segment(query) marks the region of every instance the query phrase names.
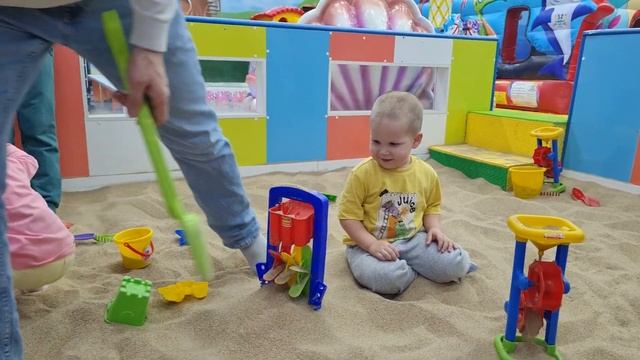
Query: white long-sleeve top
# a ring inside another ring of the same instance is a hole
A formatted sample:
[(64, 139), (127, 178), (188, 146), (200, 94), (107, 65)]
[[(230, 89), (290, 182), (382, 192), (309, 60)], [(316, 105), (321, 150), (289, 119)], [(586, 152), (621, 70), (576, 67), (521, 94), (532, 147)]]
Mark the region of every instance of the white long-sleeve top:
[[(155, 51), (162, 52), (166, 51), (169, 27), (170, 22), (175, 14), (177, 4), (175, 0), (130, 0), (133, 13), (133, 26), (129, 41), (133, 45), (143, 48)], [(5, 6), (29, 8), (48, 8), (66, 5), (79, 1), (77, 0), (0, 0), (0, 6)]]

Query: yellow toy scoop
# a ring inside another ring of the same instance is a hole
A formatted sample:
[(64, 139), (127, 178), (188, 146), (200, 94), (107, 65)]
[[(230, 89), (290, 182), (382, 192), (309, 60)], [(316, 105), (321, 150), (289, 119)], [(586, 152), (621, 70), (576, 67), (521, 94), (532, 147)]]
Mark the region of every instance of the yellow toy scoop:
[[(195, 214), (185, 212), (177, 197), (174, 185), (162, 153), (158, 137), (158, 132), (147, 103), (141, 107), (138, 119), (138, 124), (142, 132), (146, 147), (156, 173), (159, 186), (170, 215), (179, 222), (185, 233), (186, 238), (190, 246), (192, 255), (198, 272), (204, 280), (209, 280), (211, 276), (211, 260), (201, 235), (199, 217)], [(127, 77), (127, 69), (129, 58), (128, 46), (117, 11), (113, 10), (102, 14), (102, 21), (106, 39), (116, 63), (124, 88), (128, 88)]]
[(187, 294), (197, 299), (204, 299), (208, 294), (208, 282), (183, 281), (167, 286), (158, 288), (157, 290), (166, 302), (182, 302)]

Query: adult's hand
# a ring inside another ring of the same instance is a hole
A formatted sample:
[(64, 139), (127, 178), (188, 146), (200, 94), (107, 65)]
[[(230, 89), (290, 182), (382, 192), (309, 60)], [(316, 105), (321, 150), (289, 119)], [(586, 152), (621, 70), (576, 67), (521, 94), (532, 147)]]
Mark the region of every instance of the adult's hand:
[(128, 72), (129, 89), (127, 93), (117, 93), (113, 95), (117, 100), (127, 107), (130, 117), (137, 117), (144, 100), (148, 100), (154, 120), (159, 125), (167, 121), (169, 112), (168, 106), (169, 102), (169, 90), (167, 77), (164, 64), (163, 53), (149, 50), (137, 47), (133, 47), (129, 61)]

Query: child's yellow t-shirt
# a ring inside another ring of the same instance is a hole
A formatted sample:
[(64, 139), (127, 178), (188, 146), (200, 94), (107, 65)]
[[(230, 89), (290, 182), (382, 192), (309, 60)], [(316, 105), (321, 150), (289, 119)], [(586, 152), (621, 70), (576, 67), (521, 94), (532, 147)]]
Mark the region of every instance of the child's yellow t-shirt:
[[(439, 179), (434, 169), (424, 161), (412, 156), (410, 164), (400, 169), (387, 170), (379, 166), (375, 160), (371, 158), (365, 160), (352, 169), (339, 201), (339, 220), (361, 220), (366, 229), (378, 239), (382, 239), (392, 242), (398, 240), (410, 238), (423, 229), (423, 215), (428, 214), (440, 214), (441, 193)], [(342, 241), (348, 245), (356, 245), (353, 241), (347, 237)]]

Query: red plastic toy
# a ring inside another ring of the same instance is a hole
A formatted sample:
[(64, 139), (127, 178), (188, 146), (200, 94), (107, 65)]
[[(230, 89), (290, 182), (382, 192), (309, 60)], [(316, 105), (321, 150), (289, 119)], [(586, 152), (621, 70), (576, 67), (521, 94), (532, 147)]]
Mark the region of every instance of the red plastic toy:
[(530, 307), (538, 311), (554, 311), (560, 308), (564, 289), (564, 285), (562, 279), (562, 272), (559, 266), (554, 261), (540, 261), (536, 260), (529, 266), (528, 279), (535, 285), (526, 290), (525, 294), (526, 306)]
[(296, 200), (289, 200), (284, 202), (280, 203), (269, 209), (270, 215), (269, 219), (270, 223), (270, 234), (269, 239), (270, 245), (280, 245), (280, 251), (290, 253), (291, 245), (303, 246), (307, 244), (312, 237), (313, 231), (313, 217), (314, 211), (312, 205)]
[(521, 333), (534, 336), (538, 333), (543, 324), (544, 311), (555, 311), (560, 308), (564, 291), (564, 283), (562, 279), (562, 271), (558, 265), (552, 261), (542, 261), (536, 260), (529, 266), (528, 279), (533, 285), (521, 294), (521, 298), (517, 324), (518, 329)]
[(601, 206), (601, 205), (598, 199), (588, 196), (579, 188), (575, 187), (572, 190), (571, 195), (572, 199), (579, 201), (581, 201), (586, 205), (592, 207), (597, 207)]

